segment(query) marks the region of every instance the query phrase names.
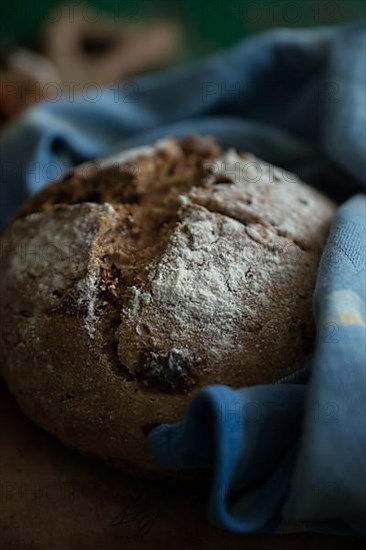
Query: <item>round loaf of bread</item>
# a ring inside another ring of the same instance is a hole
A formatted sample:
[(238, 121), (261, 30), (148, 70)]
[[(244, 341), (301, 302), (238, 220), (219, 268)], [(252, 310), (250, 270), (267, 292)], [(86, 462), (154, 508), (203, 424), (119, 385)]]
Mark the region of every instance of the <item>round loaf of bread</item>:
[(84, 164), (25, 203), (1, 234), (0, 300), (0, 347), (1, 373), (27, 415), (66, 444), (116, 467), (141, 475), (161, 472), (148, 453), (147, 435), (153, 426), (181, 420), (193, 396), (207, 384), (225, 384), (235, 388), (248, 385), (271, 383), (304, 366), (312, 350), (314, 333), (311, 304), (318, 262), (336, 205), (289, 173), (246, 154), (221, 150), (211, 138), (191, 137), (184, 140), (166, 139), (151, 146), (125, 152), (107, 160)]

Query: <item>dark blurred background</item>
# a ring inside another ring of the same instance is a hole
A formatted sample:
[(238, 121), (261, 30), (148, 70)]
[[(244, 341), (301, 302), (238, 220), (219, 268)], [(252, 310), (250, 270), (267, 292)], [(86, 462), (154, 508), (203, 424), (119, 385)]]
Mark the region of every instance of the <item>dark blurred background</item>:
[(66, 82), (73, 82), (76, 90), (93, 83), (104, 85), (195, 59), (232, 44), (252, 34), (277, 27), (291, 27), (296, 28), (335, 24), (366, 19), (366, 0), (88, 0), (84, 2), (61, 2), (56, 0), (12, 0), (6, 3), (2, 0), (0, 11), (0, 121), (4, 124), (19, 114), (26, 107), (42, 99), (52, 99), (51, 94), (64, 94)]
[[(88, 0), (88, 4), (107, 13), (115, 19), (126, 20), (132, 22), (161, 17), (176, 19), (181, 23), (185, 31), (186, 40), (184, 53), (190, 56), (196, 56), (233, 43), (239, 39), (259, 31), (279, 26), (300, 27), (337, 23), (365, 18), (366, 0)], [(0, 25), (0, 35), (28, 44), (32, 42), (39, 26), (60, 3), (55, 0), (13, 0), (9, 3), (2, 2)], [(71, 7), (76, 2), (70, 2)]]

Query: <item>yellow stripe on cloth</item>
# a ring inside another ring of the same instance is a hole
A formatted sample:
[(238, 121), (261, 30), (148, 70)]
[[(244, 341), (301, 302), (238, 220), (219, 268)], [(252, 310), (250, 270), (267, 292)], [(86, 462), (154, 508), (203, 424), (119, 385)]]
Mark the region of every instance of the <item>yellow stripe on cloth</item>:
[(334, 323), (344, 325), (348, 325), (365, 326), (365, 321), (362, 316), (361, 307), (361, 301), (358, 295), (351, 290), (338, 290), (333, 292), (328, 295), (329, 313), (326, 320), (321, 324), (325, 325), (329, 325), (329, 323)]

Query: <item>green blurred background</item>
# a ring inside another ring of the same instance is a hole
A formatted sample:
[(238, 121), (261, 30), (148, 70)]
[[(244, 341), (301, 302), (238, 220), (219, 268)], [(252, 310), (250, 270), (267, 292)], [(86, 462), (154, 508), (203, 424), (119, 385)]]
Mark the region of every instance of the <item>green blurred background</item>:
[[(304, 27), (327, 24), (332, 24), (366, 18), (366, 0), (118, 0), (88, 0), (87, 4), (109, 13), (115, 19), (138, 21), (160, 17), (176, 19), (181, 23), (185, 31), (185, 44), (182, 57), (193, 58), (231, 44), (244, 37), (259, 31), (279, 26), (294, 27)], [(7, 2), (1, 0), (0, 38), (24, 45), (31, 45), (42, 21), (60, 2), (56, 0), (12, 0)]]

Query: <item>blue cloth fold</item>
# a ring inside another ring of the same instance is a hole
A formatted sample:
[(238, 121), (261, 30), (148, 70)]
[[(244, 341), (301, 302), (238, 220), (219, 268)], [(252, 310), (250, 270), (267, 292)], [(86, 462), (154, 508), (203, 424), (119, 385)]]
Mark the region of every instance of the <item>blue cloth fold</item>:
[(366, 32), (364, 23), (345, 26), (304, 30), (279, 29), (252, 38), (228, 50), (192, 65), (103, 89), (96, 101), (90, 101), (84, 93), (55, 102), (44, 102), (29, 110), (3, 132), (0, 138), (0, 223), (4, 223), (14, 212), (22, 200), (82, 161), (146, 143), (167, 135), (180, 137), (192, 133), (215, 134), (224, 146), (250, 151), (297, 174), (344, 204), (339, 209), (320, 265), (314, 297), (314, 314), (317, 326), (317, 342), (312, 360), (304, 370), (276, 384), (237, 389), (221, 386), (208, 386), (196, 396), (181, 423), (157, 427), (149, 436), (152, 454), (164, 467), (177, 469), (208, 468), (213, 474), (208, 510), (211, 521), (224, 528), (240, 533), (259, 531), (283, 532), (294, 529), (365, 535), (366, 506), (365, 262), (365, 217), (366, 151), (365, 72)]

